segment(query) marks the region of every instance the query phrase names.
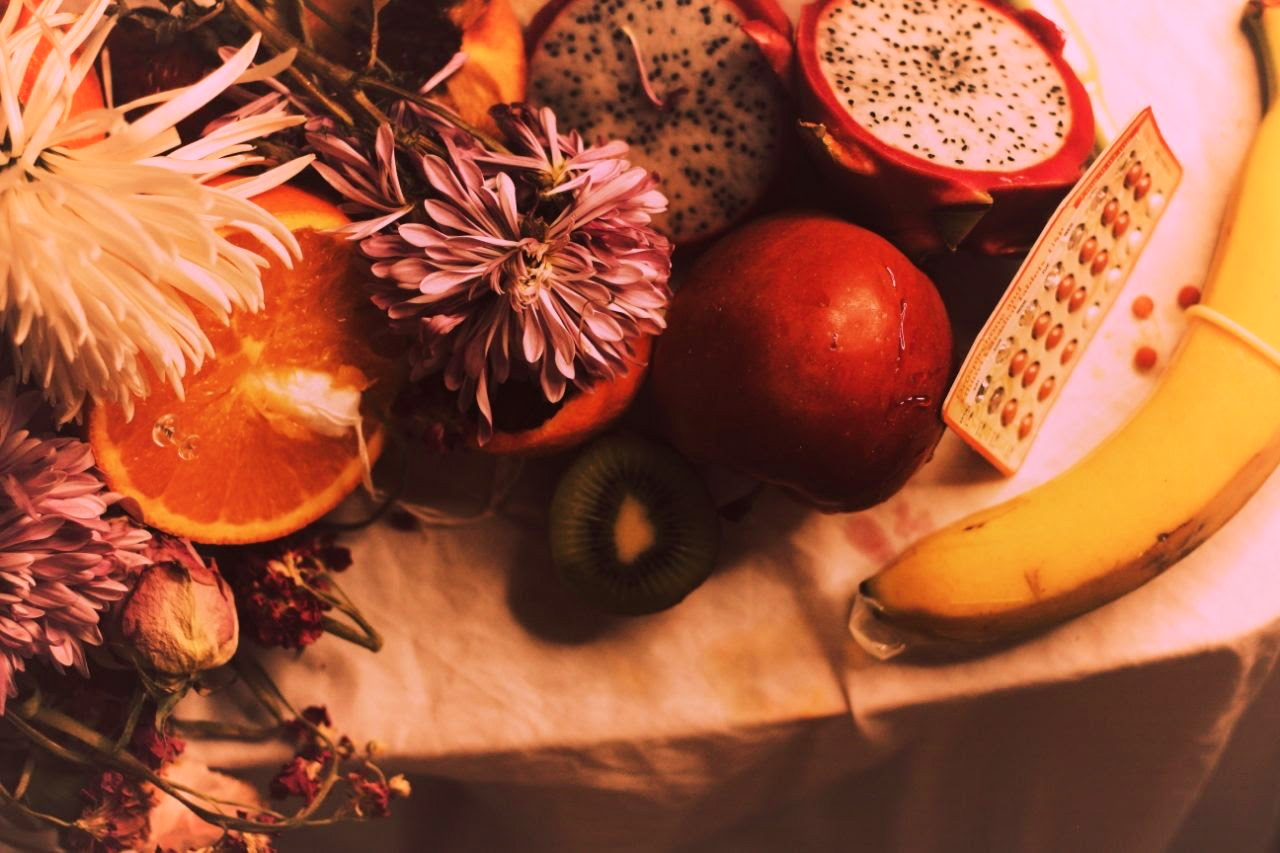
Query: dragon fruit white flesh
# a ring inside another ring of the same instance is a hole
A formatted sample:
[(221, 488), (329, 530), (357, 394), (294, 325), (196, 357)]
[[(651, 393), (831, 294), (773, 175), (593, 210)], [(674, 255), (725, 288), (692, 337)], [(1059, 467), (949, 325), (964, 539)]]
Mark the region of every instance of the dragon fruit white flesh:
[(555, 0), (537, 14), (529, 27), (529, 100), (556, 109), (562, 128), (579, 130), (589, 142), (620, 137), (631, 145), (629, 160), (654, 172), (670, 206), (653, 224), (678, 244), (697, 242), (717, 234), (755, 210), (777, 172), (784, 138), (792, 121), (781, 78), (790, 60), (790, 23), (771, 0)]
[(803, 9), (796, 37), (807, 137), (835, 167), (856, 216), (916, 256), (961, 245), (994, 255), (1027, 249), (1065, 193), (1083, 171), (1093, 147), (1095, 124), (1086, 92), (1062, 57), (1062, 33), (1038, 13), (1015, 10), (1000, 0), (818, 0)]

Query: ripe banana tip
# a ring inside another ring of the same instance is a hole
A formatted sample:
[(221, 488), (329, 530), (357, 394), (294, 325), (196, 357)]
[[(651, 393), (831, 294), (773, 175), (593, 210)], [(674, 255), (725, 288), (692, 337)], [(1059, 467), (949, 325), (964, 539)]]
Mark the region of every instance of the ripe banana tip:
[(866, 581), (860, 586), (859, 594), (855, 596), (847, 627), (851, 635), (862, 649), (873, 657), (882, 661), (896, 657), (909, 649), (913, 644), (911, 640), (896, 628), (880, 619), (882, 608), (876, 600), (864, 592), (868, 585)]

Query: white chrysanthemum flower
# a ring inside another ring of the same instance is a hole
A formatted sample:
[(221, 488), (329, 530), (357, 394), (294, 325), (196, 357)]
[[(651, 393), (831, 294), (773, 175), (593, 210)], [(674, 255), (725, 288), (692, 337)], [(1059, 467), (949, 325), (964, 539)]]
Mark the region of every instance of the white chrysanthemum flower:
[[(77, 416), (87, 396), (131, 408), (133, 399), (147, 395), (152, 377), (171, 383), (180, 394), (182, 377), (214, 354), (190, 304), (199, 302), (225, 323), (233, 310), (256, 311), (262, 304), (260, 272), (267, 260), (227, 239), (235, 231), (249, 232), (286, 265), (299, 250), (289, 230), (248, 197), (289, 180), (311, 161), (304, 157), (249, 178), (218, 181), (237, 168), (262, 162), (253, 152), (252, 140), (302, 121), (280, 109), (228, 123), (184, 146), (174, 126), (232, 85), (279, 72), (290, 56), (250, 69), (259, 41), (256, 35), (216, 70), (196, 84), (116, 106), (72, 114), (72, 96), (90, 72), (115, 19), (105, 15), (110, 0), (94, 0), (82, 14), (62, 11), (63, 0), (45, 0), (32, 4), (10, 2), (0, 18), (0, 313), (21, 376), (40, 385), (63, 421)], [(51, 46), (46, 59), (37, 48), (42, 42)]]

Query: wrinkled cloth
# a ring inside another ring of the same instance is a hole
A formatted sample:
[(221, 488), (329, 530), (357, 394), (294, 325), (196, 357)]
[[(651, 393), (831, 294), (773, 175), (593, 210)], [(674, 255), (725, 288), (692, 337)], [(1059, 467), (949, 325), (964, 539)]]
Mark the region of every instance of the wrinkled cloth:
[[(1072, 0), (1069, 13), (1088, 42), (1110, 113), (1120, 125), (1149, 103), (1185, 169), (1184, 181), (1126, 289), (1064, 391), (1022, 472), (1006, 481), (948, 434), (931, 463), (896, 498), (866, 513), (823, 517), (767, 491), (743, 520), (726, 524), (721, 567), (706, 585), (669, 613), (628, 621), (592, 616), (555, 582), (548, 559), (543, 515), (557, 463), (532, 464), (498, 517), (465, 529), (404, 532), (378, 526), (350, 539), (356, 565), (340, 580), (388, 640), (377, 656), (329, 638), (276, 672), (297, 705), (324, 702), (344, 732), (385, 742), (392, 766), (414, 776), (414, 798), (389, 821), (298, 836), (284, 849), (718, 851), (863, 849), (873, 851), (1259, 851), (1272, 849), (1280, 810), (1280, 588), (1274, 559), (1280, 540), (1280, 477), (1274, 476), (1234, 520), (1193, 555), (1125, 598), (1022, 644), (965, 661), (930, 666), (867, 659), (844, 627), (855, 586), (914, 538), (969, 512), (1059, 472), (1116, 426), (1153, 384), (1129, 366), (1141, 334), (1167, 357), (1182, 327), (1172, 294), (1205, 270), (1230, 185), (1258, 117), (1256, 73), (1236, 25), (1243, 3), (1196, 0), (1171, 9), (1152, 0)], [(438, 501), (461, 508), (479, 502), (489, 460), (430, 462), (416, 481)], [(200, 745), (209, 763), (267, 768), (281, 753)], [(1127, 306), (1138, 293), (1153, 295), (1160, 310), (1140, 328)], [(1039, 8), (1060, 20), (1061, 6), (1046, 1)]]

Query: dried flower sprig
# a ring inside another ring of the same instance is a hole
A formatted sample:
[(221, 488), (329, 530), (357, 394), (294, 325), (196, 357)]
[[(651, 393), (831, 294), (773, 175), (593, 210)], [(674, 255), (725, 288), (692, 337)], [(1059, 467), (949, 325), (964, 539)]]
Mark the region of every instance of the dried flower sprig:
[[(285, 538), (255, 545), (210, 549), (236, 593), (236, 604), (246, 635), (262, 646), (301, 650), (328, 633), (375, 651), (381, 646), (382, 638), (337, 585), (334, 575), (348, 568), (352, 562), (349, 550), (336, 544), (332, 535), (308, 529)], [(349, 622), (329, 615), (334, 609), (346, 616)]]
[[(309, 804), (320, 794), (323, 774), (335, 762), (348, 761), (357, 756), (358, 751), (353, 741), (346, 735), (337, 735), (325, 706), (309, 706), (296, 718), (285, 723), (286, 727), (296, 738), (295, 756), (282, 766), (270, 783), (272, 798), (279, 799), (297, 797)], [(389, 778), (374, 761), (378, 749), (372, 741), (365, 747), (361, 770), (347, 771), (342, 778), (348, 790), (347, 802), (338, 810), (355, 818), (389, 817), (391, 799), (398, 797), (409, 797), (412, 787), (403, 776), (398, 774)]]
[[(26, 13), (29, 4), (9, 3), (0, 19), (0, 217), (0, 309), (20, 376), (39, 383), (63, 420), (77, 416), (86, 397), (125, 405), (148, 393), (151, 375), (180, 389), (183, 376), (214, 353), (186, 300), (201, 304), (224, 322), (232, 310), (255, 310), (261, 305), (260, 254), (229, 241), (227, 230), (251, 233), (284, 264), (299, 250), (289, 231), (248, 198), (297, 174), (312, 158), (301, 157), (249, 178), (223, 180), (231, 171), (262, 162), (251, 146), (256, 139), (301, 121), (282, 109), (230, 123), (184, 146), (174, 126), (236, 82), (244, 80), (260, 40), (253, 36), (228, 61), (197, 84), (119, 105), (76, 112), (76, 90), (98, 86), (92, 67), (115, 20), (107, 14), (110, 0), (96, 0), (80, 15), (62, 10), (62, 0), (43, 0)], [(277, 72), (291, 57), (283, 56), (249, 74), (261, 76)]]
[[(307, 779), (303, 785), (290, 764), (282, 769), (281, 794), (303, 796), (303, 804), (290, 813), (245, 800), (243, 792), (212, 792), (207, 785), (170, 772), (183, 746), (159, 720), (160, 706), (147, 699), (140, 707), (135, 701), (139, 688), (121, 680), (118, 673), (106, 673), (106, 682), (91, 687), (70, 686), (64, 679), (38, 679), (21, 701), (12, 703), (0, 722), (0, 744), (8, 757), (15, 745), (26, 745), (27, 755), (18, 785), (9, 788), (8, 769), (0, 773), (0, 810), (8, 809), (62, 831), (67, 839), (90, 843), (90, 849), (125, 849), (118, 845), (138, 841), (147, 831), (148, 809), (160, 793), (168, 808), (185, 808), (197, 819), (222, 829), (228, 841), (261, 846), (269, 835), (304, 826), (325, 826), (340, 820), (383, 817), (392, 796), (409, 796), (409, 784), (401, 777), (387, 778), (373, 761), (372, 745), (361, 756), (349, 737), (338, 735), (321, 707), (296, 712), (259, 664), (240, 656), (232, 664), (239, 683), (274, 722), (263, 730), (266, 736), (292, 742), (303, 761), (295, 770)], [(51, 757), (57, 765), (79, 768), (87, 773), (86, 809), (76, 820), (38, 810), (26, 798), (43, 783), (43, 760)], [(261, 737), (205, 720), (187, 724), (173, 720), (183, 731), (215, 737)]]

